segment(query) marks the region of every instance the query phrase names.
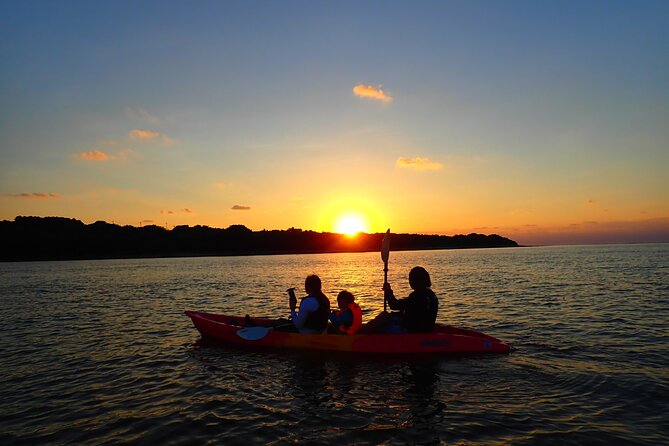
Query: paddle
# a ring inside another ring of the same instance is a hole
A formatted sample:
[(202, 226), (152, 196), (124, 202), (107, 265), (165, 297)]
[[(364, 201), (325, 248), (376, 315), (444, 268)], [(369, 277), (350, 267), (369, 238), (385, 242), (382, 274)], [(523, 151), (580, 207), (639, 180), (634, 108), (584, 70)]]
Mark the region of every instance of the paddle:
[(237, 330), (236, 334), (243, 339), (252, 341), (262, 339), (274, 328), (272, 327), (253, 326), (255, 327), (248, 327)]
[[(382, 241), (381, 250), (381, 257), (384, 263), (384, 284), (387, 283), (388, 264), (390, 249), (390, 229), (388, 229), (385, 234)], [(387, 302), (386, 304), (385, 293), (384, 291), (384, 312), (386, 312)]]

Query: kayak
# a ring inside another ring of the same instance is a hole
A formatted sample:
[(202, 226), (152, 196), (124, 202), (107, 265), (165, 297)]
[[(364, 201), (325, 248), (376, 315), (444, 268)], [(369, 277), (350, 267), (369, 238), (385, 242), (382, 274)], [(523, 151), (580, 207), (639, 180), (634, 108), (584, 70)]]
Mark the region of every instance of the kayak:
[(429, 333), (409, 333), (387, 334), (376, 333), (348, 335), (344, 334), (304, 334), (283, 331), (272, 327), (273, 319), (241, 317), (193, 311), (186, 311), (185, 314), (190, 317), (195, 327), (204, 338), (246, 347), (253, 346), (278, 349), (295, 349), (340, 352), (392, 354), (447, 354), (470, 353), (507, 353), (511, 351), (511, 346), (505, 342), (477, 331), (439, 324)]

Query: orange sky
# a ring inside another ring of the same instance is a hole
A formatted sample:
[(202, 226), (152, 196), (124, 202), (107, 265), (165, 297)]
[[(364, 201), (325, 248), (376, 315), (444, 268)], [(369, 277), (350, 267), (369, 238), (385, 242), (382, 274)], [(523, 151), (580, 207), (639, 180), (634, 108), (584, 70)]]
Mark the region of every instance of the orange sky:
[[(652, 2), (601, 9), (591, 5), (504, 5), (434, 3), (390, 4), (373, 16), (354, 16), (345, 4), (309, 5), (287, 2), (262, 8), (223, 2), (197, 12), (177, 4), (156, 11), (139, 1), (131, 15), (122, 4), (100, 4), (84, 13), (77, 8), (46, 3), (39, 9), (16, 2), (5, 6), (2, 20), (4, 65), (0, 78), (0, 219), (12, 220), (17, 215), (66, 216), (89, 222), (103, 220), (120, 224), (203, 225), (222, 227), (240, 223), (254, 230), (295, 228), (343, 232), (337, 223), (344, 215), (357, 215), (357, 226), (366, 232), (457, 233), (497, 233), (525, 244), (669, 241), (669, 92), (665, 83), (669, 75), (669, 32), (661, 18), (669, 13), (667, 3)], [(559, 18), (570, 19), (567, 29)]]

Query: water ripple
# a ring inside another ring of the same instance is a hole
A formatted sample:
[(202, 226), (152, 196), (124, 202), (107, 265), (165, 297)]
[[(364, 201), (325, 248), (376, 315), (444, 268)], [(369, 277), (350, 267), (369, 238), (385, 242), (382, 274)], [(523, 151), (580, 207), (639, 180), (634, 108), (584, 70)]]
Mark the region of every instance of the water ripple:
[(0, 443), (5, 444), (324, 444), (669, 444), (665, 397), (669, 392), (669, 293), (669, 245), (633, 245), (624, 247), (572, 247), (392, 253), (389, 279), (398, 293), (408, 293), (406, 274), (412, 265), (424, 265), (431, 273), (440, 302), (439, 321), (480, 330), (507, 340), (518, 349), (510, 355), (433, 359), (371, 358), (287, 352), (254, 352), (202, 343), (182, 310), (195, 309), (242, 314), (286, 316), (285, 288), (300, 287), (306, 275), (318, 271), (331, 298), (344, 287), (354, 292), (369, 318), (382, 308), (378, 253), (334, 255), (16, 263), (0, 264), (0, 400)]

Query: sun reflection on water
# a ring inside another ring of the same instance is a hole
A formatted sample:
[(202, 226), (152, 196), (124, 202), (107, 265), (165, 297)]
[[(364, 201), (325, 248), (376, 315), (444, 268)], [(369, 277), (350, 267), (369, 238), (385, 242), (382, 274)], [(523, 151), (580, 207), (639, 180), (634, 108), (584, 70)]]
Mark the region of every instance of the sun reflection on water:
[(667, 245), (644, 246), (551, 248), (417, 252), (390, 252), (389, 279), (398, 297), (409, 295), (408, 271), (418, 264), (430, 271), (434, 290), (440, 300), (439, 321), (478, 330), (509, 341), (519, 349), (509, 356), (448, 358), (431, 363), (395, 358), (354, 358), (319, 354), (308, 357), (288, 352), (256, 352), (197, 343), (198, 334), (183, 313), (185, 309), (276, 317), (288, 315), (287, 287), (302, 289), (306, 275), (318, 273), (332, 302), (343, 288), (354, 292), (367, 320), (383, 308), (383, 264), (378, 253), (302, 255), (0, 264), (0, 292), (3, 321), (0, 340), (6, 352), (0, 359), (5, 416), (2, 427), (12, 443), (85, 443), (98, 441), (161, 443), (205, 443), (211, 439), (252, 438), (261, 443), (306, 441), (330, 438), (339, 443), (427, 442), (454, 444), (463, 441), (501, 443), (588, 443), (594, 437), (610, 443), (666, 444), (669, 433), (663, 427), (668, 380), (666, 323), (669, 256)]

